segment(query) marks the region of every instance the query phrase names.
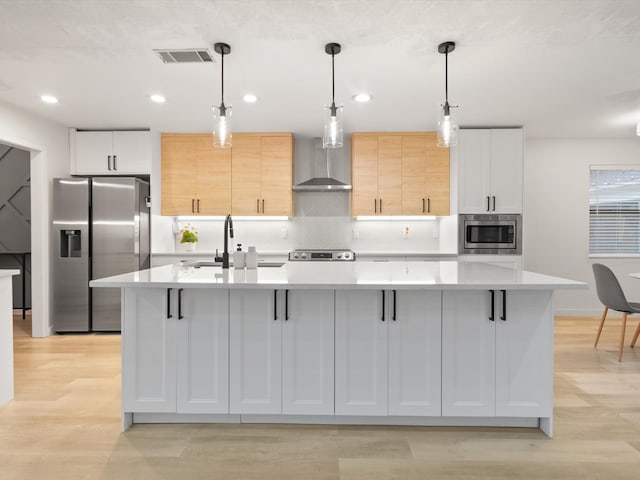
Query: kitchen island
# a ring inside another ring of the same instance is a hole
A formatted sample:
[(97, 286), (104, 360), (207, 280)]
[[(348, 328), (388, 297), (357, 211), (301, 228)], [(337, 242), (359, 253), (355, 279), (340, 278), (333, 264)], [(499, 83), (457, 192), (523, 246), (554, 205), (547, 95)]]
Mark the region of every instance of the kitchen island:
[(288, 262), (282, 266), (244, 270), (172, 265), (91, 281), (91, 287), (122, 287), (122, 409), (124, 430), (134, 423), (175, 422), (320, 423), (332, 424), (518, 426), (541, 428), (547, 435), (552, 436), (553, 396), (553, 290), (587, 288), (583, 283), (487, 263), (450, 261), (416, 262), (357, 262)]
[(13, 305), (13, 293), (12, 276), (21, 274), (19, 270), (11, 269), (0, 269), (0, 405), (14, 398), (13, 337), (13, 317), (12, 313)]

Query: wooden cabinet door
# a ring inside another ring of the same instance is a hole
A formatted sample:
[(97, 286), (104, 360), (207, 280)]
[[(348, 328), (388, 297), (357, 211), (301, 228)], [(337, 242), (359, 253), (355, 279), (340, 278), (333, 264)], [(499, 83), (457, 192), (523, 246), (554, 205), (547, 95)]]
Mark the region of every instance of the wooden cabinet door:
[[(281, 391), (282, 387), (281, 354), (281, 309), (276, 313), (274, 290), (237, 289), (230, 292), (230, 326), (229, 330), (230, 366), (230, 414), (280, 414), (282, 402)], [(279, 299), (278, 304), (282, 304), (283, 298), (282, 291), (275, 291)], [(237, 139), (234, 134), (234, 144)]]
[(196, 181), (195, 177), (196, 167), (196, 144), (194, 135), (174, 134), (162, 134), (161, 141), (162, 153), (161, 157), (162, 179), (162, 216), (190, 215), (196, 213)]
[[(389, 397), (388, 415), (424, 416), (441, 416), (441, 291), (396, 291), (394, 312), (388, 325), (389, 331), (389, 359), (388, 368)], [(394, 292), (388, 292), (389, 297)]]
[(442, 416), (495, 416), (495, 331), (498, 311), (494, 311), (494, 321), (489, 319), (492, 307), (490, 292), (485, 290), (463, 291), (448, 290), (443, 292), (442, 327)]
[(387, 319), (382, 322), (382, 290), (356, 290), (352, 291), (336, 291), (335, 296), (335, 342), (335, 415), (387, 415), (388, 402), (387, 391), (387, 361), (388, 355), (387, 334)]
[(523, 182), (523, 129), (492, 129), (491, 134), (491, 179), (492, 213), (522, 213)]
[(354, 134), (352, 136), (352, 183), (351, 210), (352, 216), (367, 215), (374, 215), (378, 213), (377, 205), (378, 197), (378, 138), (377, 134)]
[(244, 134), (233, 134), (232, 159), (232, 215), (258, 215), (261, 211), (261, 178), (262, 174), (261, 165), (262, 139), (260, 135)]
[(229, 290), (191, 288), (180, 291), (182, 320), (175, 314), (173, 320), (176, 324), (177, 358), (177, 413), (216, 413), (225, 414), (229, 412), (229, 351), (228, 346), (229, 304)]
[(423, 215), (427, 214), (427, 194), (426, 190), (427, 180), (427, 140), (426, 136), (418, 135), (402, 136), (402, 215)]
[(100, 131), (96, 132), (76, 132), (75, 137), (75, 149), (76, 163), (74, 173), (81, 174), (109, 174), (114, 173), (110, 170), (111, 166), (110, 156), (112, 156), (113, 148), (113, 136), (111, 131)]
[[(552, 291), (515, 291), (511, 290), (504, 293), (499, 291), (496, 301), (497, 309), (500, 313), (496, 323), (496, 415), (510, 417), (550, 417), (552, 413), (553, 381), (553, 338)], [(503, 304), (502, 294), (506, 294), (506, 298)]]
[(459, 133), (458, 148), (458, 213), (488, 213), (491, 208), (490, 178), (491, 174), (491, 129), (461, 129)]
[(426, 215), (446, 216), (450, 215), (450, 152), (449, 148), (437, 147), (437, 133), (427, 133), (426, 166), (426, 194), (427, 198)]
[(261, 141), (261, 199), (260, 212), (265, 215), (276, 215), (293, 216), (293, 195), (292, 191), (293, 173), (293, 140), (291, 135), (285, 136), (262, 136)]
[(194, 179), (196, 183), (196, 213), (203, 215), (226, 215), (231, 213), (231, 188), (232, 182), (231, 159), (232, 152), (230, 148), (217, 148), (213, 146), (211, 133), (196, 136), (196, 174)]
[(149, 131), (114, 131), (113, 134), (112, 166), (113, 170), (111, 173), (120, 174), (151, 174), (151, 135)]
[(282, 414), (317, 415), (333, 415), (334, 411), (334, 290), (290, 290), (286, 296), (288, 300), (287, 315), (282, 323)]
[(380, 135), (378, 139), (378, 213), (384, 215), (402, 215), (402, 137), (398, 135)]
[(169, 318), (168, 301), (169, 289), (161, 288), (124, 288), (123, 292), (122, 353), (122, 408), (123, 412), (153, 412), (176, 413), (176, 322)]

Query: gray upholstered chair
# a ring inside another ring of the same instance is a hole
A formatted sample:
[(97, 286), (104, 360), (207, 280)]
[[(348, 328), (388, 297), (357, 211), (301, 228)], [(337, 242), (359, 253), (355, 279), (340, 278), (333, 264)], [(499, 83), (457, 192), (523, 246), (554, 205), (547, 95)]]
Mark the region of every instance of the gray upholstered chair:
[[(627, 316), (630, 314), (640, 313), (640, 303), (636, 303), (628, 302), (618, 281), (614, 273), (605, 265), (594, 263), (593, 268), (596, 283), (596, 287), (598, 298), (605, 307), (598, 330), (594, 346), (597, 346), (600, 335), (609, 309), (623, 313), (622, 325), (621, 329), (618, 360), (620, 362), (622, 358)], [(640, 323), (639, 323), (632, 340), (630, 346), (634, 347), (640, 333)]]

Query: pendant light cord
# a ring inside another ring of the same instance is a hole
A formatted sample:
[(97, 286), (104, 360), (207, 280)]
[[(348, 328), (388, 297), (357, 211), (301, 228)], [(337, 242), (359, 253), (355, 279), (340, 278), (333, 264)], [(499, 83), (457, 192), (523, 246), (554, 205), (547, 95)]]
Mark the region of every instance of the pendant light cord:
[(445, 101), (448, 105), (448, 50), (445, 54)]
[(221, 105), (224, 106), (224, 53), (222, 53), (221, 56), (221, 75), (222, 79), (221, 84)]
[(332, 106), (336, 105), (335, 104), (335, 81), (334, 66), (334, 62), (335, 54), (332, 49)]

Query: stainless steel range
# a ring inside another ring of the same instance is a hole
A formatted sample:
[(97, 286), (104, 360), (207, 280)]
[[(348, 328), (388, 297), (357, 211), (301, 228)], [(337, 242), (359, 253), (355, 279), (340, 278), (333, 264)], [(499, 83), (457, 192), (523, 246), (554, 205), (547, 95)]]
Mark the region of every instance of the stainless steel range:
[(355, 261), (356, 253), (350, 250), (326, 249), (298, 249), (289, 253), (289, 261)]

